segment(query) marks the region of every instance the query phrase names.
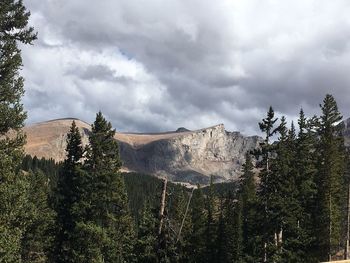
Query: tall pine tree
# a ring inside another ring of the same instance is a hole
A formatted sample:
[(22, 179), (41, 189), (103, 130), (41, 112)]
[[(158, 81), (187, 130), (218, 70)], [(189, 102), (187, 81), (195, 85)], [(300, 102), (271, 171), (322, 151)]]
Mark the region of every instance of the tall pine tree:
[(22, 248), (21, 253), (23, 262), (29, 262), (33, 263), (48, 262), (52, 244), (54, 237), (53, 233), (54, 229), (54, 212), (50, 206), (49, 193), (50, 192), (49, 177), (40, 170), (33, 171), (30, 171), (27, 175), (30, 183), (29, 192), (29, 203), (31, 208), (29, 212), (30, 218), (30, 222), (23, 235), (21, 243)]
[(111, 123), (106, 121), (101, 112), (96, 115), (96, 119), (92, 127), (92, 132), (89, 138), (89, 143), (84, 167), (88, 173), (88, 178), (85, 187), (86, 194), (84, 202), (87, 204), (85, 221), (79, 225), (90, 241), (88, 249), (94, 258), (88, 260), (95, 260), (98, 262), (130, 262), (133, 258), (133, 241), (134, 237), (133, 228), (133, 221), (130, 215), (128, 205), (128, 200), (124, 183), (119, 171), (121, 164), (119, 153), (118, 142), (114, 139), (115, 131), (112, 127)]
[(0, 1), (0, 234), (0, 262), (21, 262), (21, 238), (30, 220), (28, 217), (28, 190), (29, 184), (24, 177), (23, 173), (18, 171), (23, 155), (23, 146), (25, 142), (25, 137), (21, 131), (26, 117), (21, 101), (24, 92), (23, 85), (24, 79), (18, 74), (22, 66), (21, 52), (18, 44), (30, 44), (35, 40), (36, 36), (33, 32), (33, 28), (28, 27), (28, 20), (30, 15), (23, 5), (22, 1), (10, 0)]
[(261, 144), (261, 155), (262, 157), (258, 164), (261, 171), (259, 175), (260, 179), (259, 192), (259, 202), (263, 210), (263, 223), (261, 237), (262, 235), (262, 253), (261, 257), (263, 262), (266, 262), (270, 260), (271, 253), (270, 251), (273, 246), (271, 246), (272, 241), (274, 234), (273, 229), (269, 229), (271, 225), (269, 219), (270, 203), (272, 198), (271, 195), (273, 192), (271, 178), (271, 161), (273, 154), (273, 149), (274, 147), (271, 143), (271, 139), (279, 129), (274, 127), (276, 120), (273, 108), (270, 106), (266, 117), (259, 124), (260, 130), (265, 133), (265, 138), (264, 143)]
[(84, 188), (83, 173), (81, 169), (83, 153), (83, 147), (79, 130), (74, 120), (67, 135), (66, 158), (64, 161), (63, 167), (58, 178), (57, 185), (55, 192), (55, 202), (54, 206), (57, 214), (56, 219), (56, 235), (53, 256), (55, 262), (74, 262), (74, 249), (75, 244), (74, 238), (76, 225), (80, 219), (79, 215), (83, 212), (84, 207), (80, 205), (82, 190)]
[(190, 262), (204, 262), (205, 257), (206, 245), (205, 247), (206, 241), (205, 235), (206, 227), (206, 219), (205, 202), (205, 198), (202, 190), (200, 186), (198, 185), (196, 190), (194, 191), (193, 196), (191, 202), (191, 212), (192, 230), (190, 236), (190, 248), (192, 252), (192, 258)]
[(254, 170), (254, 164), (253, 166), (251, 155), (247, 152), (245, 162), (242, 169), (241, 183), (239, 193), (241, 195), (242, 224), (242, 245), (243, 243), (242, 251), (244, 258), (245, 262), (257, 262), (259, 259), (259, 254), (261, 254), (258, 249), (262, 247), (261, 246), (262, 241), (259, 235), (259, 229), (261, 229), (260, 221), (260, 210), (258, 210), (258, 205), (256, 191), (257, 191), (256, 186)]
[(318, 218), (317, 241), (319, 246), (320, 260), (331, 260), (333, 255), (337, 253), (341, 248), (342, 240), (341, 229), (342, 231), (342, 211), (346, 205), (346, 198), (345, 179), (344, 175), (345, 169), (345, 150), (343, 137), (338, 125), (342, 118), (338, 110), (337, 103), (332, 95), (327, 94), (321, 106), (322, 114), (320, 118), (318, 130), (319, 142), (317, 149), (318, 157), (316, 181), (317, 185), (317, 207), (320, 214)]

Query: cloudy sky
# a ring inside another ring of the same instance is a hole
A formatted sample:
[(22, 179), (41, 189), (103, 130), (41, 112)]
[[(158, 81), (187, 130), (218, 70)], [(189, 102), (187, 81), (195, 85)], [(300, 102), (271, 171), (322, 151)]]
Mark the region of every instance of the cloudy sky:
[(158, 131), (173, 130), (181, 126), (193, 129), (224, 123), (227, 130), (239, 130), (246, 134), (254, 134), (258, 132), (257, 122), (264, 117), (270, 103), (280, 115), (285, 115), (291, 119), (296, 117), (301, 106), (309, 116), (319, 112), (319, 104), (326, 93), (333, 93), (345, 118), (350, 116), (350, 0), (218, 0), (55, 0), (23, 0), (32, 14), (31, 23), (39, 34), (34, 46), (23, 47), (24, 68), (23, 73), (26, 79), (24, 104), (28, 112), (28, 123), (63, 117), (75, 117), (92, 122), (97, 111), (101, 110), (118, 131)]

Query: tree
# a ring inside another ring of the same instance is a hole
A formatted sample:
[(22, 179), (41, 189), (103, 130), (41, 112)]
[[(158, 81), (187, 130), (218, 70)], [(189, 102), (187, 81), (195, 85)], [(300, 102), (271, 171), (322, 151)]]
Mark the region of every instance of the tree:
[(296, 244), (294, 249), (299, 251), (300, 262), (315, 262), (316, 260), (315, 255), (317, 244), (315, 244), (315, 219), (317, 216), (318, 211), (315, 210), (316, 192), (315, 178), (316, 168), (315, 148), (318, 139), (315, 131), (316, 125), (316, 117), (309, 119), (306, 118), (303, 110), (301, 109), (299, 113), (298, 125), (299, 129), (298, 135), (295, 142), (295, 153), (293, 156), (293, 171), (295, 175), (295, 179), (297, 198), (300, 208), (300, 212), (298, 218), (298, 243)]
[(20, 254), (21, 246), (21, 238), (27, 226), (30, 221), (27, 214), (28, 210), (28, 189), (29, 185), (22, 171), (18, 171), (23, 155), (23, 146), (25, 142), (25, 137), (21, 130), (24, 124), (26, 114), (21, 103), (21, 98), (24, 92), (23, 85), (24, 80), (19, 74), (22, 64), (21, 54), (18, 44), (30, 44), (35, 40), (36, 36), (33, 32), (33, 28), (27, 27), (30, 14), (23, 5), (22, 1), (10, 0), (0, 1), (0, 139), (0, 237), (0, 262), (21, 262)]
[(29, 190), (29, 203), (31, 208), (29, 211), (30, 222), (23, 234), (21, 242), (21, 256), (23, 261), (33, 263), (38, 262), (47, 262), (49, 257), (50, 251), (54, 238), (53, 234), (54, 216), (54, 212), (50, 206), (49, 201), (49, 193), (50, 189), (48, 176), (40, 170), (30, 171), (27, 175), (29, 178), (30, 185)]
[(346, 203), (346, 198), (345, 179), (344, 175), (345, 169), (345, 154), (344, 141), (338, 123), (341, 121), (342, 117), (338, 110), (337, 103), (332, 95), (327, 94), (321, 106), (322, 114), (320, 118), (318, 130), (319, 142), (317, 149), (318, 156), (316, 182), (317, 184), (317, 207), (321, 215), (318, 218), (317, 241), (320, 248), (320, 260), (330, 260), (335, 253), (340, 250), (342, 225), (342, 211)]
[(254, 168), (252, 161), (251, 155), (247, 152), (245, 162), (242, 169), (242, 175), (240, 178), (241, 183), (239, 193), (241, 197), (242, 225), (242, 253), (246, 262), (257, 262), (259, 259), (259, 248), (262, 246), (258, 244), (262, 243), (261, 242), (259, 234), (259, 229), (261, 229), (260, 222), (260, 212), (257, 208), (257, 197), (256, 192), (257, 192), (255, 179)]
[(83, 149), (80, 132), (74, 120), (67, 135), (66, 158), (64, 162), (62, 170), (58, 178), (57, 185), (55, 192), (55, 202), (54, 206), (57, 214), (56, 219), (56, 233), (53, 257), (55, 262), (74, 262), (74, 239), (73, 237), (76, 230), (76, 225), (82, 217), (80, 215), (83, 211), (83, 207), (79, 203), (82, 198), (82, 192), (84, 188), (83, 173), (81, 169), (83, 153)]
[(137, 257), (137, 262), (144, 263), (150, 263), (157, 262), (157, 256), (156, 252), (157, 238), (156, 230), (157, 222), (157, 217), (152, 211), (150, 204), (145, 201), (138, 229), (138, 237), (137, 241), (135, 245), (135, 253)]
[(218, 250), (217, 257), (217, 262), (243, 262), (243, 232), (242, 222), (243, 224), (242, 215), (242, 197), (239, 193), (237, 200), (234, 196), (232, 192), (229, 192), (228, 196), (226, 197), (220, 210), (220, 215), (218, 225), (218, 232), (217, 241)]
[(271, 139), (278, 130), (278, 127), (274, 129), (274, 125), (277, 120), (274, 115), (274, 109), (270, 106), (266, 117), (259, 124), (260, 130), (265, 133), (265, 138), (264, 143), (261, 144), (261, 148), (260, 155), (263, 157), (259, 161), (259, 165), (262, 169), (259, 175), (260, 179), (259, 190), (259, 201), (264, 210), (263, 227), (262, 233), (263, 243), (263, 251), (262, 255), (263, 259), (263, 263), (268, 261), (269, 243), (271, 243), (271, 236), (274, 236), (273, 230), (269, 229), (270, 222), (269, 221), (269, 208), (271, 200), (271, 194), (273, 191), (271, 188), (271, 172), (270, 163), (272, 156), (274, 146), (270, 142)]
[(197, 184), (197, 189), (194, 191), (191, 203), (191, 214), (192, 228), (190, 236), (190, 250), (193, 252), (191, 262), (204, 262), (205, 254), (205, 236), (206, 224), (205, 203), (205, 199), (201, 187)]
[(216, 222), (215, 218), (216, 214), (215, 198), (213, 188), (213, 178), (211, 175), (209, 190), (209, 192), (206, 198), (206, 213), (207, 219), (206, 217), (205, 239), (205, 243), (206, 251), (205, 262), (215, 262), (216, 254), (217, 253), (216, 238), (217, 229)]
[(130, 215), (128, 205), (128, 200), (123, 179), (119, 173), (121, 165), (118, 144), (114, 138), (115, 132), (112, 128), (111, 123), (106, 121), (101, 112), (96, 114), (96, 119), (92, 127), (92, 132), (89, 137), (89, 145), (87, 149), (86, 159), (84, 167), (88, 174), (86, 183), (84, 189), (85, 193), (84, 202), (87, 206), (85, 210), (86, 212), (84, 221), (80, 225), (86, 235), (93, 243), (89, 243), (88, 249), (92, 251), (96, 261), (104, 260), (104, 262), (119, 262), (130, 261), (134, 258), (132, 253), (134, 236), (133, 231), (133, 221)]

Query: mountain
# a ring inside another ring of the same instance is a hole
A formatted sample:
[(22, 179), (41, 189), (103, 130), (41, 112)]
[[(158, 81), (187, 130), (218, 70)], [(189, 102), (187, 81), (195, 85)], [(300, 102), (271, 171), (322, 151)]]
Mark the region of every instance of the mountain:
[[(158, 176), (165, 176), (175, 182), (199, 183), (204, 184), (208, 183), (211, 174), (213, 175), (216, 181), (221, 181), (236, 180), (239, 176), (246, 152), (256, 148), (261, 140), (258, 136), (245, 137), (238, 132), (229, 132), (225, 130), (224, 125), (220, 124), (215, 126), (194, 131), (181, 128), (174, 132), (154, 133), (116, 133), (115, 139), (118, 140), (120, 147), (120, 152), (123, 163), (122, 171), (138, 172), (152, 174)], [(65, 158), (66, 135), (73, 120), (74, 119), (82, 134), (82, 139), (85, 146), (88, 142), (88, 137), (91, 128), (89, 124), (81, 120), (68, 118), (70, 119), (60, 119), (43, 122), (27, 126), (24, 129), (27, 135), (27, 143), (25, 147), (26, 154), (39, 157), (52, 158), (57, 161), (61, 161)]]

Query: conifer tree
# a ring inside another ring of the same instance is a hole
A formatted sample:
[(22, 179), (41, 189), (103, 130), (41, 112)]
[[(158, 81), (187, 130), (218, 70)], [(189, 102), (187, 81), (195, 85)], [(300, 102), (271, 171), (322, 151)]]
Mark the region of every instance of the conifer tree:
[(86, 161), (84, 167), (88, 173), (87, 181), (85, 187), (86, 194), (84, 202), (87, 204), (85, 221), (80, 224), (81, 229), (83, 230), (93, 243), (89, 243), (89, 248), (92, 252), (92, 256), (99, 262), (101, 260), (105, 262), (121, 262), (133, 260), (133, 241), (134, 237), (133, 228), (133, 221), (130, 215), (128, 205), (128, 200), (124, 183), (119, 171), (121, 164), (119, 153), (118, 143), (114, 138), (115, 132), (112, 128), (111, 123), (106, 121), (101, 112), (96, 114), (96, 119), (92, 127), (92, 132), (89, 138), (89, 145), (87, 149)]
[(315, 255), (315, 221), (315, 204), (316, 192), (315, 177), (316, 167), (315, 148), (317, 140), (315, 132), (315, 118), (309, 119), (306, 118), (303, 110), (301, 108), (299, 115), (298, 124), (299, 130), (295, 145), (295, 153), (293, 156), (293, 168), (295, 175), (295, 179), (297, 198), (301, 210), (300, 211), (298, 219), (298, 242), (295, 246), (295, 249), (299, 251), (300, 259), (304, 259), (300, 262), (316, 262)]
[(207, 219), (206, 217), (205, 239), (206, 245), (205, 252), (206, 250), (205, 262), (215, 262), (216, 255), (217, 251), (216, 240), (216, 232), (217, 234), (216, 225), (216, 217), (215, 219), (216, 213), (215, 198), (213, 188), (213, 177), (211, 176), (209, 188), (209, 192), (206, 198), (206, 213)]
[(276, 157), (273, 161), (271, 169), (274, 183), (274, 190), (272, 218), (272, 224), (276, 225), (275, 235), (274, 240), (276, 247), (275, 261), (280, 262), (279, 260), (290, 262), (301, 262), (297, 245), (303, 240), (300, 240), (300, 228), (298, 222), (300, 219), (301, 208), (297, 197), (296, 176), (296, 172), (294, 168), (296, 148), (296, 136), (293, 122), (290, 131), (286, 126), (286, 120), (283, 116), (278, 131), (279, 136), (275, 151)]
[(147, 201), (144, 205), (142, 212), (138, 229), (138, 239), (135, 245), (135, 253), (137, 257), (137, 262), (144, 263), (150, 263), (157, 262), (156, 248), (157, 242), (157, 238), (156, 229), (157, 225), (156, 214), (152, 213), (152, 210), (150, 205)]
[(261, 154), (262, 158), (259, 161), (259, 165), (262, 169), (259, 175), (260, 179), (259, 192), (259, 202), (263, 209), (263, 223), (261, 236), (263, 240), (262, 248), (263, 246), (261, 258), (263, 262), (267, 262), (269, 259), (270, 247), (274, 234), (272, 229), (269, 229), (271, 225), (269, 219), (269, 213), (271, 197), (271, 193), (273, 193), (271, 178), (271, 164), (270, 164), (273, 152), (273, 146), (270, 141), (271, 139), (278, 130), (278, 126), (276, 129), (274, 126), (275, 122), (278, 120), (275, 116), (273, 108), (270, 106), (266, 117), (259, 124), (260, 130), (265, 133), (265, 138), (264, 143), (261, 144)]
[(317, 149), (318, 157), (316, 182), (318, 191), (317, 196), (317, 205), (320, 215), (318, 218), (317, 241), (319, 245), (320, 260), (331, 260), (332, 256), (341, 248), (339, 246), (342, 242), (341, 228), (342, 222), (342, 211), (346, 203), (345, 198), (346, 194), (344, 173), (345, 166), (344, 161), (345, 156), (344, 141), (340, 130), (338, 124), (341, 121), (342, 117), (338, 110), (337, 104), (332, 95), (327, 94), (321, 106), (322, 114), (319, 122), (318, 135), (320, 139)]
[(27, 227), (22, 237), (21, 244), (21, 254), (23, 262), (39, 263), (40, 262), (48, 262), (50, 251), (54, 237), (53, 235), (54, 223), (54, 213), (49, 204), (49, 177), (40, 170), (35, 171), (31, 171), (26, 175), (28, 176), (30, 185), (29, 190), (29, 203), (31, 208), (29, 211), (30, 222)]
[(192, 230), (190, 236), (190, 248), (192, 252), (192, 258), (190, 262), (204, 262), (205, 255), (205, 251), (206, 247), (205, 248), (206, 241), (205, 236), (206, 224), (205, 203), (205, 199), (201, 187), (197, 184), (197, 188), (194, 192), (191, 202), (191, 212)]
[(83, 149), (80, 132), (74, 120), (67, 135), (66, 158), (64, 162), (62, 170), (58, 178), (57, 185), (55, 192), (55, 209), (57, 214), (56, 219), (56, 233), (53, 256), (55, 262), (74, 262), (74, 239), (73, 237), (76, 230), (76, 224), (81, 218), (77, 215), (83, 213), (83, 207), (79, 203), (81, 200), (81, 192), (84, 187), (83, 180), (83, 173), (81, 169), (83, 153)]
[(256, 185), (254, 175), (254, 166), (252, 162), (251, 155), (247, 152), (245, 162), (242, 169), (241, 184), (239, 192), (241, 196), (242, 224), (242, 251), (244, 258), (245, 262), (257, 262), (259, 259), (259, 245), (261, 242), (259, 234), (260, 212), (257, 208), (257, 204)]
[(18, 74), (22, 66), (21, 52), (18, 44), (30, 44), (35, 40), (36, 36), (31, 28), (27, 26), (30, 14), (23, 5), (22, 1), (10, 0), (0, 1), (0, 234), (0, 261), (9, 263), (14, 262), (21, 262), (21, 239), (30, 220), (28, 217), (28, 189), (29, 185), (23, 173), (18, 171), (23, 155), (23, 146), (25, 142), (25, 137), (21, 131), (26, 117), (21, 101), (24, 92), (23, 85), (24, 79)]
[(243, 196), (239, 195), (237, 200), (231, 191), (226, 198), (220, 212), (220, 216), (218, 226), (218, 235), (217, 239), (221, 241), (217, 245), (219, 246), (217, 258), (221, 259), (216, 262), (243, 262), (243, 230), (242, 223), (243, 225), (242, 214), (242, 197)]

